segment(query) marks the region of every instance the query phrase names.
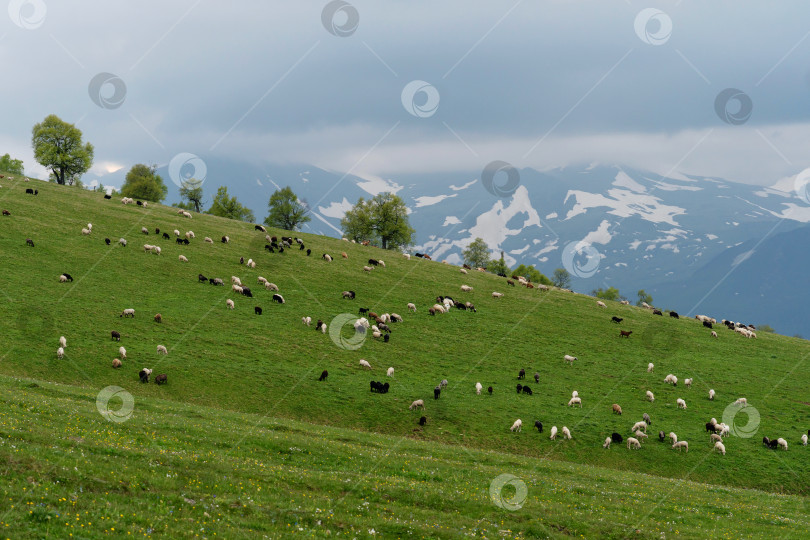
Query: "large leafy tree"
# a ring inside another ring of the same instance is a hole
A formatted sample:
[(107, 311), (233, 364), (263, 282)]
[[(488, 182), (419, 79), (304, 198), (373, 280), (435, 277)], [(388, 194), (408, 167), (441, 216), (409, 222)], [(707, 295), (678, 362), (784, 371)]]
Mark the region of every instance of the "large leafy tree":
[(193, 210), (199, 213), (203, 204), (203, 192), (201, 182), (193, 178), (182, 182), (179, 192), (180, 196), (184, 201), (184, 209)]
[(226, 186), (220, 186), (210, 208), (206, 211), (209, 214), (236, 220), (251, 222), (255, 221), (253, 211), (239, 203), (236, 197), (229, 197)]
[(269, 214), (264, 221), (265, 225), (291, 231), (295, 230), (300, 226), (312, 220), (307, 214), (307, 208), (298, 200), (297, 196), (288, 185), (287, 187), (275, 191), (268, 202)]
[(92, 167), (94, 152), (93, 144), (82, 142), (82, 132), (72, 124), (63, 121), (55, 115), (49, 115), (42, 122), (35, 125), (32, 130), (32, 144), (36, 161), (50, 170), (57, 183), (64, 185), (67, 179), (80, 176)]
[(601, 299), (615, 301), (621, 299), (620, 293), (618, 289), (614, 287), (610, 287), (606, 289), (600, 288), (596, 289), (591, 292), (591, 295)]
[(545, 275), (540, 272), (532, 265), (526, 266), (522, 264), (513, 270), (513, 275), (523, 276), (530, 281), (536, 283), (540, 283), (546, 285), (552, 285), (552, 282)]
[(486, 268), (489, 271), (500, 276), (509, 276), (511, 271), (505, 261), (502, 255), (500, 259), (494, 259), (490, 260)]
[(0, 171), (22, 175), (24, 174), (23, 164), (23, 160), (13, 159), (11, 158), (10, 154), (6, 153), (6, 154), (0, 157)]
[(368, 200), (360, 198), (355, 206), (347, 212), (341, 222), (345, 235), (359, 242), (367, 240), (372, 241), (379, 241), (383, 249), (402, 248), (413, 244), (414, 229), (410, 226), (405, 203), (400, 197), (389, 192), (383, 192)]
[(478, 237), (472, 242), (471, 242), (463, 252), (464, 261), (469, 265), (474, 268), (487, 266), (489, 259), (489, 248), (486, 242), (482, 238)]
[(642, 306), (643, 303), (647, 303), (649, 305), (653, 305), (653, 300), (652, 296), (647, 293), (642, 289), (637, 292), (638, 299), (636, 303), (637, 306)]
[(168, 189), (160, 176), (155, 173), (156, 166), (149, 167), (143, 164), (135, 164), (127, 174), (121, 190), (122, 196), (156, 202), (162, 201), (168, 193)]
[(557, 287), (564, 289), (570, 288), (571, 282), (571, 275), (566, 269), (562, 268), (557, 268), (554, 272), (552, 279), (552, 283)]

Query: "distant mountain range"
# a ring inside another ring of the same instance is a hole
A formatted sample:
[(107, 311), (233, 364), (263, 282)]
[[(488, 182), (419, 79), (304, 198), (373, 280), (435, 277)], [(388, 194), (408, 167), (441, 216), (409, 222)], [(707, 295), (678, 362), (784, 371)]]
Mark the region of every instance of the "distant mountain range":
[[(653, 295), (656, 304), (690, 316), (702, 311), (720, 317), (773, 326), (783, 333), (802, 332), (810, 336), (810, 320), (795, 316), (810, 297), (803, 289), (802, 268), (809, 268), (810, 208), (791, 192), (731, 182), (723, 179), (673, 174), (666, 177), (646, 171), (603, 165), (540, 172), (529, 168), (516, 171), (520, 179), (503, 198), (492, 194), (481, 182), (481, 172), (402, 175), (392, 179), (367, 179), (310, 166), (249, 164), (205, 157), (207, 171), (204, 188), (208, 201), (219, 185), (227, 185), (229, 193), (251, 208), (260, 222), (266, 216), (269, 197), (279, 187), (290, 186), (313, 213), (305, 231), (340, 237), (340, 217), (360, 198), (382, 191), (394, 191), (405, 200), (416, 235), (415, 251), (425, 252), (437, 259), (460, 265), (462, 249), (477, 236), (485, 240), (496, 255), (502, 251), (509, 266), (532, 264), (547, 275), (564, 266), (574, 273), (573, 289), (583, 292), (612, 285), (633, 301), (639, 288)], [(169, 204), (180, 199), (166, 167), (158, 170), (170, 186)], [(122, 185), (125, 169), (99, 179), (104, 185)], [(504, 172), (494, 180), (498, 186), (507, 180)]]

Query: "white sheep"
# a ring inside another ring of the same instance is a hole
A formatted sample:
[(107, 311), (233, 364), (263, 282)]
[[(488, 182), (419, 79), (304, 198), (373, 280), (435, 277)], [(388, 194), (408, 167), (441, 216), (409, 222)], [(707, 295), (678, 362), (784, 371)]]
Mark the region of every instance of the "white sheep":
[(251, 269), (255, 269), (256, 268), (256, 264), (255, 261), (250, 260), (247, 264), (247, 266), (251, 268)]
[(646, 422), (642, 420), (643, 421), (636, 422), (631, 429), (631, 432), (642, 430), (646, 433), (647, 426)]
[[(370, 324), (368, 320), (364, 317), (356, 320), (353, 325), (356, 333), (364, 333), (370, 328)], [(376, 330), (379, 331), (379, 329)]]
[(120, 346), (119, 349), (119, 355), (120, 355), (122, 359), (126, 359), (127, 355), (126, 350), (123, 346)]
[(736, 405), (742, 405), (743, 407), (747, 406), (747, 399), (744, 397), (738, 399), (733, 403)]
[(563, 439), (566, 440), (571, 440), (572, 438), (570, 430), (565, 426), (563, 426), (562, 429)]
[(611, 445), (612, 440), (610, 436), (606, 437), (605, 441), (603, 444), (603, 448), (605, 448), (609, 449)]
[(479, 395), (480, 395), (483, 387), (480, 382), (478, 382), (475, 384), (476, 394)]
[(648, 438), (648, 435), (640, 430), (636, 430), (634, 433), (634, 436), (639, 439), (644, 439)]
[(63, 347), (59, 347), (57, 350), (57, 357), (58, 359), (62, 359), (64, 356), (64, 349)]
[(803, 446), (807, 446), (808, 444), (808, 436), (807, 434), (803, 434), (801, 437), (801, 441)]
[(499, 298), (503, 296), (503, 293), (497, 292), (493, 292), (492, 295), (493, 298)]
[(577, 397), (578, 397), (578, 392), (577, 390), (573, 390), (572, 393), (572, 398)]
[(66, 276), (63, 274), (59, 276), (59, 281), (63, 283), (67, 282), (68, 280), (67, 276)]
[(684, 384), (685, 384), (687, 388), (691, 388), (691, 387), (693, 380), (692, 378), (687, 378), (684, 380)]
[(679, 441), (675, 443), (672, 446), (673, 449), (677, 448), (680, 451), (682, 448), (686, 450), (687, 454), (688, 452), (688, 442), (686, 441)]
[(232, 276), (231, 279), (232, 284), (235, 284), (241, 286), (242, 284), (241, 279), (236, 276)]
[(267, 283), (267, 279), (261, 276), (258, 276), (257, 281), (258, 279), (258, 283), (263, 285)]
[(425, 408), (423, 399), (419, 399), (412, 402), (412, 403), (409, 407), (410, 410), (417, 409), (415, 408), (420, 408), (424, 409)]
[(404, 258), (408, 260), (410, 260), (410, 254), (403, 254)]
[(192, 239), (196, 238), (195, 233), (192, 231), (190, 230), (186, 232), (185, 235), (187, 239)]
[(176, 229), (173, 232), (176, 237), (179, 237), (180, 235), (180, 231)]
[(628, 437), (627, 440), (627, 448), (630, 450), (631, 446), (635, 449), (640, 449), (641, 447), (641, 443), (636, 439), (632, 437)]
[(715, 391), (712, 389), (710, 389), (709, 392), (709, 400), (714, 400), (715, 395)]
[(678, 398), (676, 401), (677, 405), (679, 409), (685, 409), (688, 407), (684, 399)]
[(378, 264), (384, 268), (386, 267), (386, 266), (383, 260), (379, 259), (381, 260), (378, 260)]
[(573, 397), (568, 401), (568, 406), (574, 406), (575, 404), (579, 404), (580, 408), (582, 407), (582, 403), (581, 398), (577, 397)]
[(777, 443), (780, 448), (786, 451), (788, 450), (788, 445), (787, 441), (783, 438), (782, 439), (781, 437), (777, 439)]
[(229, 299), (226, 300), (226, 305), (228, 309), (234, 309), (235, 306), (233, 300)]
[(722, 438), (719, 434), (715, 433), (711, 433), (710, 439), (712, 443), (719, 442), (723, 441), (722, 440)]
[(153, 251), (156, 255), (160, 255), (161, 253), (161, 248), (158, 246), (154, 246)]
[(370, 266), (363, 266), (363, 270), (367, 272), (370, 272), (374, 269)]
[(673, 384), (673, 386), (677, 386), (677, 382), (678, 380), (676, 376), (672, 374), (668, 374), (665, 379), (665, 383)]
[(205, 237), (204, 240), (205, 243), (209, 243), (213, 244), (214, 243), (212, 238), (208, 237)]
[(149, 233), (148, 229), (146, 227), (142, 227), (141, 231), (143, 234), (147, 234), (148, 235)]
[(306, 326), (310, 326), (312, 318), (308, 316), (304, 316), (306, 317), (302, 317), (302, 323), (306, 325)]
[(240, 294), (243, 294), (244, 289), (240, 286), (235, 284), (232, 285), (232, 290)]
[(467, 274), (467, 270), (463, 268), (461, 269), (460, 270), (461, 273), (466, 275)]
[(91, 232), (93, 227), (92, 224), (92, 223), (88, 223), (87, 226), (87, 230), (88, 228)]
[(622, 300), (621, 299), (620, 304), (625, 305), (630, 305), (630, 302), (627, 300)]
[(605, 303), (601, 301), (598, 301), (596, 302), (597, 306), (606, 308), (607, 307)]
[(192, 214), (191, 213), (187, 211), (183, 211), (182, 214), (185, 217), (190, 219), (192, 218)]
[(266, 282), (265, 285), (266, 290), (279, 291), (279, 289), (277, 285), (271, 282)]
[(718, 336), (716, 332), (717, 331), (712, 330), (711, 333), (711, 337), (716, 338), (718, 338)]
[(151, 252), (155, 247), (154, 245), (146, 244), (144, 244), (143, 247), (145, 252)]
[(407, 308), (409, 311), (416, 312), (416, 307), (414, 303), (408, 303), (407, 306)]
[(87, 235), (91, 234), (91, 232), (90, 230), (86, 228), (82, 228), (81, 233), (82, 231), (82, 235)]
[(730, 427), (724, 423), (721, 423), (716, 426), (720, 428), (720, 436), (725, 437), (729, 436), (730, 432)]
[(396, 322), (403, 322), (403, 319), (399, 314), (395, 313), (391, 313), (390, 316), (391, 321)]
[(327, 325), (326, 323), (322, 323), (320, 329), (323, 335), (327, 333)]
[(179, 261), (182, 262), (188, 262), (188, 259), (183, 255), (179, 255)]
[(510, 429), (510, 431), (515, 432), (515, 431), (520, 432), (522, 428), (522, 421), (521, 419), (517, 419), (513, 424)]
[(648, 390), (646, 393), (647, 398), (650, 402), (654, 402), (654, 393)]
[(715, 442), (715, 444), (713, 448), (713, 451), (717, 451), (723, 455), (727, 454), (726, 453), (726, 450), (724, 445), (722, 442), (718, 441), (719, 442)]
[(65, 348), (67, 345), (65, 336), (61, 336), (59, 339), (59, 341), (60, 347)]
[(161, 354), (166, 355), (168, 354), (167, 348), (163, 345), (157, 345), (157, 354)]
[(387, 376), (389, 377), (393, 377), (395, 371), (393, 367), (389, 367), (387, 371)]
[(550, 433), (550, 439), (552, 440), (556, 440), (557, 430), (558, 432), (558, 430), (556, 426), (552, 426)]
[(653, 372), (654, 368), (654, 364), (652, 363), (648, 363), (647, 371), (648, 373)]
[(367, 369), (372, 369), (370, 364), (369, 363), (369, 362), (364, 359), (362, 359), (359, 361), (359, 365)]
[(119, 241), (118, 241), (121, 246), (126, 247), (127, 243), (126, 239), (122, 238), (119, 238)]
[(576, 357), (569, 355), (565, 355), (564, 358), (565, 361), (568, 362), (569, 365), (572, 365), (574, 361), (578, 360), (577, 357)]
[(466, 292), (471, 292), (473, 289), (473, 287), (466, 285), (461, 285), (461, 291)]
[(668, 436), (670, 440), (673, 444), (677, 442), (678, 441), (678, 437), (677, 436), (674, 432), (670, 432), (668, 435)]

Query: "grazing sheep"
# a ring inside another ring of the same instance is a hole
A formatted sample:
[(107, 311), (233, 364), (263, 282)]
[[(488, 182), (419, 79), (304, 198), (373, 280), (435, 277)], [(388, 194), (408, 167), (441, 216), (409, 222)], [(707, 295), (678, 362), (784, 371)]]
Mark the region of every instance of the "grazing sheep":
[(578, 392), (579, 391), (576, 390), (572, 391), (572, 397), (578, 397)]
[(631, 331), (620, 330), (620, 338), (623, 337), (629, 338), (630, 336), (633, 332)]
[(738, 399), (733, 403), (736, 405), (742, 405), (743, 407), (747, 406), (747, 399), (743, 397)]
[(161, 354), (166, 355), (168, 354), (167, 348), (163, 345), (157, 345), (157, 354)]
[(654, 308), (653, 313), (655, 315), (663, 316), (663, 313), (659, 310)]
[(167, 375), (165, 374), (158, 374), (155, 379), (155, 383), (159, 385), (161, 385), (167, 383)]
[(412, 402), (412, 403), (409, 407), (410, 411), (415, 409), (420, 408), (424, 409), (425, 408), (423, 399), (419, 399)]
[(528, 385), (524, 385), (522, 389), (522, 392), (525, 394), (529, 395), (533, 395), (533, 391), (531, 389)]
[(120, 317), (130, 317), (134, 318), (135, 314), (135, 310), (131, 308), (127, 308), (129, 309), (124, 309), (120, 315)]
[(644, 431), (646, 434), (647, 425), (646, 421), (641, 420), (643, 421), (636, 422), (631, 429), (631, 433), (632, 432), (640, 430)]
[(612, 406), (613, 413), (615, 414), (622, 415), (622, 410), (620, 405), (614, 403)]
[(425, 426), (427, 421), (427, 419), (425, 416), (421, 416), (419, 420), (419, 425), (421, 426)]
[(5, 216), (9, 216), (12, 214), (7, 210), (3, 209), (2, 211), (2, 215)]
[(68, 281), (67, 277), (64, 274), (59, 276), (59, 280), (62, 284), (63, 283)]
[(539, 434), (543, 432), (543, 428), (542, 421), (541, 423), (538, 419), (537, 421), (535, 421), (534, 425), (538, 430)]
[(461, 270), (460, 268), (460, 271), (461, 273), (466, 275), (467, 274), (467, 270), (462, 268)]
[(226, 300), (226, 305), (228, 309), (234, 309), (235, 306), (233, 300), (229, 299)]
[(803, 446), (807, 446), (808, 444), (808, 435), (806, 434), (802, 434), (801, 439), (802, 444)]
[(606, 308), (607, 307), (605, 303), (601, 301), (598, 301), (596, 302), (597, 306)]
[(570, 365), (572, 365), (574, 361), (578, 360), (577, 357), (576, 357), (569, 355), (565, 355), (564, 357), (564, 361), (565, 361)]
[(612, 437), (606, 437), (606, 438), (603, 444), (603, 448), (609, 449), (612, 441), (611, 438)]
[(710, 389), (709, 392), (709, 400), (714, 400), (715, 395), (715, 391), (712, 389)]
[(676, 401), (677, 405), (679, 409), (686, 409), (687, 407), (686, 403), (683, 399), (679, 398)]
[(618, 318), (620, 317), (613, 316), (611, 320), (612, 322), (617, 323), (617, 324), (622, 322), (623, 320), (623, 318)]
[(723, 455), (725, 455), (726, 451), (725, 447), (723, 443), (719, 441), (718, 441), (714, 443), (713, 451), (717, 451)]
[(262, 308), (258, 306), (255, 306), (254, 309), (254, 313), (257, 315), (262, 315)]
[(463, 292), (471, 292), (473, 289), (473, 287), (465, 285), (463, 285), (460, 287)]
[(651, 402), (654, 402), (654, 396), (653, 392), (649, 391), (646, 391), (646, 395), (647, 399)]
[(416, 307), (415, 304), (411, 303), (408, 303), (407, 305), (407, 309), (410, 311), (414, 312), (416, 311)]
[(66, 339), (64, 336), (60, 336), (59, 341), (60, 346), (64, 348), (67, 346)]
[(684, 384), (685, 384), (687, 388), (691, 389), (691, 387), (693, 380), (692, 378), (687, 378), (684, 380)]
[(671, 443), (673, 443), (677, 442), (678, 438), (676, 434), (674, 432), (670, 432), (668, 435), (668, 436), (670, 439)]
[(116, 369), (121, 367), (122, 365), (122, 363), (120, 359), (116, 358), (114, 358), (112, 362), (112, 367)]
[(522, 421), (521, 419), (517, 419), (513, 424), (510, 429), (510, 431), (515, 432), (515, 431), (520, 432), (522, 428)]
[(148, 383), (149, 381), (148, 379), (152, 372), (152, 370), (147, 368), (143, 368), (139, 373), (139, 379), (141, 383)]
[(88, 229), (84, 228), (83, 227), (81, 231), (82, 235), (90, 235), (91, 233), (92, 232)]
[(367, 369), (372, 369), (370, 364), (369, 363), (369, 362), (364, 359), (362, 359), (359, 361), (359, 365)]
[(636, 439), (632, 437), (628, 437), (627, 440), (627, 448), (631, 450), (631, 446), (635, 449), (640, 449), (641, 447), (641, 443)]
[(62, 359), (64, 356), (64, 349), (63, 347), (59, 347), (57, 350), (57, 357), (58, 359)]
[(503, 293), (497, 292), (493, 292), (492, 295), (493, 298), (499, 298), (503, 296)]
[(550, 433), (550, 439), (552, 440), (556, 440), (557, 430), (558, 432), (558, 430), (556, 426), (552, 426)]
[(525, 369), (522, 369), (519, 371), (518, 380), (525, 379)]
[(308, 316), (305, 317), (302, 317), (302, 323), (306, 325), (306, 326), (310, 326), (312, 318)]
[(493, 392), (493, 387), (491, 386), (489, 386), (488, 388), (488, 392), (491, 396)]
[(154, 321), (158, 323), (162, 323), (162, 315), (159, 313), (154, 316)]
[(434, 399), (439, 399), (441, 392), (441, 388), (442, 387), (438, 386), (434, 388)]
[(239, 286), (240, 285), (233, 284), (232, 286), (232, 290), (237, 293), (242, 294), (244, 290), (243, 287)]
[(343, 291), (342, 293), (342, 297), (344, 298), (353, 299), (351, 300), (355, 299), (355, 295), (356, 296), (354, 291)]
[(786, 451), (788, 450), (788, 445), (787, 441), (783, 438), (778, 438), (777, 441), (778, 446), (782, 449)]
[(26, 241), (26, 245), (31, 247), (35, 247), (33, 240), (29, 238), (27, 238)]
[(722, 438), (719, 434), (715, 433), (711, 433), (710, 438), (712, 443), (719, 442), (723, 441), (722, 440)]
[(665, 435), (664, 431), (659, 431), (659, 438), (660, 442), (664, 442), (666, 436)]
[(387, 371), (387, 376), (389, 377), (393, 377), (395, 371), (393, 367), (389, 367)]
[(639, 439), (647, 439), (648, 437), (649, 436), (645, 433), (639, 430), (636, 430), (634, 433), (635, 437)]
[(483, 387), (480, 382), (478, 382), (475, 384), (476, 394), (479, 395), (480, 395)]
[(120, 346), (119, 349), (119, 355), (120, 355), (122, 359), (126, 359), (127, 355), (126, 349), (122, 346)]
[(279, 294), (275, 294), (272, 296), (272, 300), (280, 304), (284, 304), (285, 302), (284, 298)]
[(127, 242), (126, 239), (122, 238), (119, 238), (119, 243), (122, 247), (126, 247), (127, 246)]
[(573, 397), (568, 401), (568, 406), (574, 406), (575, 404), (579, 404), (580, 408), (582, 407), (582, 403), (581, 398), (577, 397)]
[(279, 290), (278, 286), (275, 284), (271, 282), (266, 282), (265, 285), (266, 290), (270, 290), (278, 292)]
[(149, 233), (148, 229), (146, 227), (142, 227), (141, 232), (146, 235), (150, 234)]
[(368, 266), (363, 266), (363, 270), (367, 272), (371, 272), (373, 269), (372, 267)]
[(224, 243), (229, 243), (229, 236), (225, 235), (224, 234), (221, 238), (221, 242)]
[(672, 446), (673, 449), (677, 448), (680, 451), (682, 448), (686, 450), (687, 454), (688, 452), (688, 442), (686, 441), (679, 441), (675, 443)]
[(538, 372), (535, 372), (534, 374), (534, 378), (536, 383), (539, 383), (539, 380), (540, 376)]
[(711, 335), (711, 337), (716, 338), (719, 336), (717, 334), (716, 331), (712, 330)]
[(117, 331), (113, 330), (112, 332), (111, 330), (111, 339), (114, 340), (121, 342), (120, 341), (121, 336), (120, 333)]
[(187, 263), (188, 261), (188, 259), (183, 255), (179, 255), (179, 261)]
[(616, 443), (621, 443), (623, 442), (623, 438), (619, 433), (613, 432), (611, 435), (611, 440)]
[(572, 438), (570, 430), (565, 426), (564, 425), (562, 429), (563, 439), (566, 440), (571, 440)]
[(665, 379), (665, 382), (674, 386), (677, 386), (677, 377), (672, 374), (668, 374)]
[(214, 243), (212, 238), (208, 237), (204, 237), (204, 241), (205, 243), (209, 243), (213, 244)]
[(651, 425), (651, 419), (648, 413), (644, 413), (643, 415), (643, 419), (644, 421), (647, 425)]
[(322, 259), (327, 261), (328, 262), (332, 262), (332, 257), (328, 254), (324, 253), (322, 256)]
[(326, 370), (324, 370), (321, 374), (318, 380), (320, 381), (324, 381), (327, 379), (328, 375), (328, 371)]

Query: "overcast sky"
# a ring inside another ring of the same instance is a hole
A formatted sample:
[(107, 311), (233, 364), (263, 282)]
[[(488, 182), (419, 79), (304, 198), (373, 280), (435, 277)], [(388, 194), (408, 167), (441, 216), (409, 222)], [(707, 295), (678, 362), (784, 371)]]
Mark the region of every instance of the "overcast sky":
[(31, 127), (52, 112), (79, 127), (96, 148), (94, 172), (110, 171), (139, 162), (165, 164), (179, 153), (222, 156), (256, 162), (301, 163), (371, 177), (393, 178), (405, 172), (478, 171), (494, 159), (539, 169), (594, 162), (632, 166), (663, 173), (675, 171), (768, 185), (810, 167), (810, 23), (806, 2), (515, 1), (322, 0), (214, 2), (210, 0), (57, 2), (53, 0), (4, 0), (8, 13), (0, 12), (0, 111), (0, 151), (24, 160), (28, 174), (46, 175), (34, 161), (30, 143)]

